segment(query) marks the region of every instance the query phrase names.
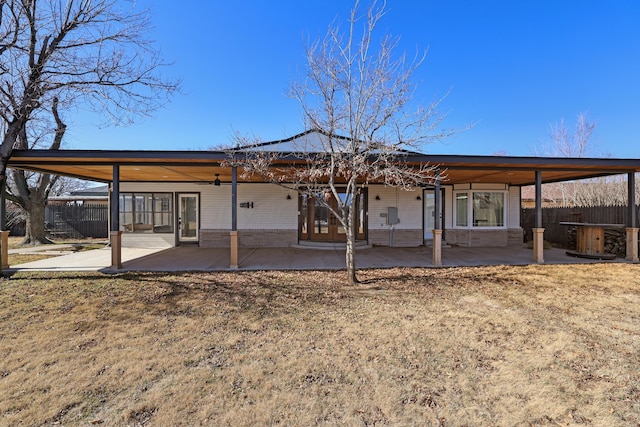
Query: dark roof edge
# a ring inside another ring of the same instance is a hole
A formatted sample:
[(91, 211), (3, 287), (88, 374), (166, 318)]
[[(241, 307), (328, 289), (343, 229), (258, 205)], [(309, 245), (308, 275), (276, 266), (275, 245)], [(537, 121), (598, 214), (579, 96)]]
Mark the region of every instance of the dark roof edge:
[[(618, 168), (625, 167), (640, 171), (640, 159), (634, 158), (574, 158), (519, 156), (454, 155), (404, 153), (398, 155), (407, 162), (418, 163), (428, 163), (433, 165), (459, 163), (476, 163), (487, 166), (512, 165), (525, 165), (530, 168), (534, 165), (547, 166), (559, 165), (577, 167), (599, 167), (614, 166)], [(127, 160), (205, 160), (219, 161), (228, 159), (228, 153), (224, 151), (196, 151), (126, 150), (60, 150), (31, 149), (27, 150), (13, 150), (12, 156), (9, 160), (9, 167), (13, 163), (11, 158), (17, 158), (15, 163), (21, 163), (17, 159), (39, 159), (44, 160), (53, 158), (80, 159), (88, 159), (92, 158), (105, 159), (103, 163), (117, 163), (118, 159)], [(281, 160), (286, 161), (300, 158), (289, 153), (282, 153)]]
[[(62, 149), (58, 150), (36, 149), (30, 149), (26, 150), (13, 150), (10, 157), (21, 157), (43, 159), (60, 157), (71, 158), (88, 158), (92, 157), (122, 159), (175, 159), (198, 160), (215, 160), (226, 159), (229, 154), (225, 151), (212, 151), (208, 150), (204, 151), (187, 150), (183, 151), (173, 150), (169, 151), (161, 150), (106, 150)], [(10, 158), (9, 163), (12, 163)]]

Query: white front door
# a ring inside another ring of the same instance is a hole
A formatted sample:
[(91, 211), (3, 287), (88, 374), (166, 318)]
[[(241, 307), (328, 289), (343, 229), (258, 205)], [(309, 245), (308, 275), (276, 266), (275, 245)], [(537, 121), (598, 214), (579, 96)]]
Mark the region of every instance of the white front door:
[(199, 239), (199, 194), (178, 194), (178, 201), (179, 210), (178, 221), (178, 238), (179, 242), (197, 242)]

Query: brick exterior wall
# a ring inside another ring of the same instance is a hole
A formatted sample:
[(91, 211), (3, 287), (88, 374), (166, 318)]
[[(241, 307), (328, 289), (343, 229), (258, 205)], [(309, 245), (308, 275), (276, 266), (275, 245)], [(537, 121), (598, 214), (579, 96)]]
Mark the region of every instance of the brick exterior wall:
[(297, 230), (238, 230), (239, 246), (241, 247), (286, 247), (297, 244)]
[(200, 229), (200, 239), (199, 246), (206, 248), (230, 248), (230, 230), (222, 230)]
[[(297, 230), (238, 230), (239, 247), (287, 247), (297, 243)], [(211, 248), (230, 248), (230, 230), (200, 230), (200, 247)]]
[(521, 228), (511, 228), (513, 229), (508, 229), (508, 246), (521, 246), (524, 242), (524, 230)]
[(446, 235), (446, 242), (453, 245), (472, 247), (511, 246), (519, 246), (523, 244), (522, 232), (522, 228), (515, 228), (511, 229), (490, 230), (474, 229), (448, 229), (445, 231)]
[[(407, 230), (403, 229), (393, 230), (392, 243), (393, 247), (416, 247), (423, 244), (423, 234), (422, 229)], [(390, 234), (389, 230), (369, 230), (368, 236), (369, 238), (369, 244), (377, 246), (389, 246), (390, 238)]]
[[(446, 242), (453, 245), (473, 247), (512, 246), (520, 246), (523, 242), (523, 228), (513, 228), (511, 229), (490, 230), (470, 229), (445, 229)], [(297, 244), (297, 230), (238, 230), (239, 247), (286, 247)], [(230, 244), (229, 230), (200, 230), (200, 247), (228, 248)], [(423, 245), (423, 233), (421, 229), (409, 230), (393, 230), (393, 247), (415, 247)], [(389, 246), (389, 230), (369, 230), (369, 244), (376, 246)]]

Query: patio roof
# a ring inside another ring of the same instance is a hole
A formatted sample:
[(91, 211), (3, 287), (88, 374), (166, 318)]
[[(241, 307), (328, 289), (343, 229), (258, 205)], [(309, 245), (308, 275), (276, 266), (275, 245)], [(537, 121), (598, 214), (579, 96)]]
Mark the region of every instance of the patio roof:
[[(231, 168), (220, 165), (228, 156), (224, 151), (139, 151), (117, 150), (14, 150), (9, 162), (9, 167), (74, 177), (107, 183), (112, 180), (113, 165), (119, 165), (121, 182), (213, 182), (217, 173), (223, 182), (231, 182)], [(608, 175), (640, 172), (640, 159), (523, 157), (499, 156), (438, 155), (411, 153), (403, 157), (403, 161), (411, 165), (427, 164), (439, 167), (443, 172), (443, 184), (499, 183), (514, 185), (531, 185), (535, 183), (535, 171), (541, 171), (543, 183), (589, 178)], [(294, 166), (301, 159), (290, 153), (282, 153), (277, 164)], [(261, 181), (257, 176), (247, 181)]]

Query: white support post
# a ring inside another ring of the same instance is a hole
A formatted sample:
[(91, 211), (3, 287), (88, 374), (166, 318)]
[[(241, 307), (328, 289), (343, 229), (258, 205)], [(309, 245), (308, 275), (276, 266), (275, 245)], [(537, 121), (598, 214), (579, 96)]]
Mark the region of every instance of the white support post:
[(441, 246), (442, 236), (442, 229), (433, 229), (433, 255), (432, 262), (434, 266), (442, 266)]
[(626, 260), (634, 262), (639, 262), (638, 251), (638, 236), (639, 228), (633, 227), (626, 227)]
[(533, 250), (534, 254), (533, 258), (535, 263), (544, 263), (544, 228), (533, 228)]

